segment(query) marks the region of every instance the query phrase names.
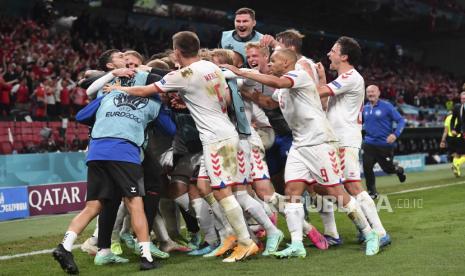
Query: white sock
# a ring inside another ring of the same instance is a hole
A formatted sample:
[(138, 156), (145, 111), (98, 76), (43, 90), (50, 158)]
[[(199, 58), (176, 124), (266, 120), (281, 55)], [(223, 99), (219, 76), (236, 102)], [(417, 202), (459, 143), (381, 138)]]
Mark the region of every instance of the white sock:
[(98, 228), (99, 222), (98, 224), (99, 218), (99, 216), (97, 216), (96, 219), (96, 225), (94, 231), (92, 235), (93, 237), (98, 238), (98, 234), (99, 226)]
[(313, 227), (309, 222), (305, 220), (305, 218), (304, 216), (303, 223), (303, 232), (304, 234), (308, 234), (313, 228)]
[(361, 208), (357, 201), (352, 197), (350, 197), (350, 201), (348, 202), (346, 206), (342, 206), (346, 209), (346, 211), (349, 217), (353, 222), (359, 231), (360, 231), (365, 235), (369, 233), (372, 229), (367, 220), (361, 209)]
[(224, 210), (222, 208), (218, 202), (214, 197), (213, 193), (211, 193), (203, 197), (210, 206), (213, 212), (215, 219), (215, 227), (218, 231), (222, 240), (227, 237), (235, 234), (234, 230), (233, 230), (231, 225), (226, 217)]
[(176, 237), (180, 235), (178, 219), (178, 212), (177, 207), (173, 200), (167, 199), (161, 199), (159, 204), (160, 208), (160, 212), (165, 221), (166, 228), (171, 237)]
[(279, 231), (276, 227), (272, 222), (260, 203), (249, 195), (247, 191), (239, 191), (234, 193), (236, 197), (243, 210), (249, 213), (260, 225), (264, 227), (266, 232), (267, 236), (279, 233)]
[(332, 237), (337, 239), (340, 237), (339, 236), (335, 220), (334, 211), (334, 204), (330, 201), (325, 198), (320, 196), (321, 195), (317, 195), (318, 199), (322, 201), (322, 205), (320, 210), (318, 210), (324, 226), (324, 234)]
[(153, 259), (150, 252), (150, 242), (139, 242), (140, 248), (140, 250), (141, 256), (146, 258), (150, 263), (151, 261), (152, 263)]
[(111, 253), (111, 249), (109, 248), (101, 248), (103, 249), (98, 249), (97, 255), (100, 256), (106, 256), (110, 254)]
[(112, 240), (117, 241), (119, 241), (120, 237), (120, 233), (123, 227), (124, 221), (125, 216), (129, 213), (128, 212), (124, 203), (121, 203), (118, 210), (115, 222), (112, 233)]
[(128, 215), (126, 215), (123, 221), (122, 229), (121, 230), (120, 235), (124, 233), (130, 233), (131, 231), (131, 217), (129, 213)]
[(89, 239), (89, 244), (95, 246), (96, 246), (98, 242), (98, 238), (93, 236), (92, 235)]
[(205, 241), (210, 245), (217, 244), (218, 240), (214, 225), (214, 220), (213, 213), (210, 207), (206, 201), (202, 198), (197, 198), (192, 201), (192, 205), (199, 223), (199, 227), (203, 232), (205, 236)]
[(263, 208), (265, 211), (267, 216), (270, 217), (273, 215), (273, 212), (269, 205), (269, 204), (266, 203), (257, 196), (257, 194), (256, 193), (254, 197), (253, 197), (256, 201), (260, 203), (260, 204)]
[(284, 206), (280, 206), (284, 204), (284, 199), (282, 195), (275, 192), (271, 197), (267, 198), (265, 198), (265, 202), (267, 202), (273, 212), (278, 212), (282, 213), (284, 212), (283, 209), (285, 208), (279, 208)]
[(297, 242), (302, 242), (303, 238), (303, 230), (304, 212), (303, 203), (286, 203), (285, 206), (284, 212), (286, 216), (286, 220), (289, 231), (291, 235), (291, 239), (292, 243)]
[(226, 216), (229, 222), (237, 236), (238, 242), (244, 245), (249, 245), (252, 241), (248, 232), (247, 228), (241, 207), (234, 196), (232, 195), (222, 199), (219, 203), (223, 208)]
[(386, 231), (383, 226), (380, 219), (377, 211), (376, 206), (373, 200), (366, 191), (364, 191), (360, 193), (355, 197), (360, 206), (368, 221), (372, 227), (377, 232), (380, 237), (382, 237), (386, 235)]
[(73, 245), (77, 237), (77, 233), (76, 233), (72, 231), (67, 231), (64, 236), (63, 240), (61, 244), (63, 245), (64, 249), (70, 252), (71, 252), (72, 248)]
[(161, 242), (167, 242), (171, 240), (166, 229), (165, 223), (163, 218), (157, 212), (157, 216), (156, 214), (154, 221), (153, 229), (157, 237), (157, 240)]
[(189, 210), (189, 198), (188, 193), (184, 193), (184, 194), (174, 199), (174, 200), (184, 211), (188, 212)]

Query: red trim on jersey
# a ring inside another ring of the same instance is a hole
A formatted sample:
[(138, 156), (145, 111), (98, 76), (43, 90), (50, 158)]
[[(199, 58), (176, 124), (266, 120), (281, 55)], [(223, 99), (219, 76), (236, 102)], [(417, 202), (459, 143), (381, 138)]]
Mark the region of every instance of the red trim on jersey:
[(309, 181), (304, 179), (294, 179), (292, 180), (286, 181), (285, 184), (298, 182), (302, 182), (306, 184), (314, 184), (312, 183), (316, 180)]
[(344, 180), (343, 182), (344, 184), (356, 182), (361, 182), (361, 179), (351, 179), (349, 180)]
[(335, 94), (333, 90), (329, 85), (325, 84), (324, 86), (326, 86), (330, 91), (330, 96), (335, 96)]
[(207, 176), (198, 176), (197, 179), (209, 179), (209, 177)]
[(285, 75), (282, 76), (290, 80), (292, 84), (291, 87), (291, 88), (294, 87), (294, 80), (292, 78)]
[(156, 93), (165, 93), (160, 87), (155, 84), (157, 83), (153, 83), (153, 84), (157, 90)]
[(253, 178), (254, 183), (256, 181), (266, 180), (269, 180), (269, 178), (265, 178), (267, 177), (263, 178)]
[(342, 185), (341, 183), (329, 184), (323, 184), (319, 183), (319, 185), (327, 187), (333, 187), (337, 186)]

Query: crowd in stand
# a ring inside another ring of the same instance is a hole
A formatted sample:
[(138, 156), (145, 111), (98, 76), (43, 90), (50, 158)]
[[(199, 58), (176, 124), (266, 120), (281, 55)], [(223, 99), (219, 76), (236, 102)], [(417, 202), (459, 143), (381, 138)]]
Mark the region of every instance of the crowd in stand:
[[(72, 29), (59, 32), (54, 27), (47, 27), (32, 20), (24, 20), (16, 18), (5, 18), (0, 20), (0, 59), (2, 63), (0, 70), (0, 115), (11, 118), (21, 112), (31, 114), (35, 120), (52, 120), (64, 117), (73, 117), (88, 101), (84, 90), (76, 85), (85, 70), (96, 67), (97, 56), (107, 48), (134, 49), (147, 55), (169, 48), (170, 34), (161, 32), (150, 33), (127, 26), (120, 26), (116, 28), (110, 28), (108, 22), (101, 18), (92, 18), (87, 14), (82, 14), (74, 23)], [(407, 104), (423, 108), (452, 109), (453, 102), (457, 102), (462, 81), (440, 70), (425, 67), (401, 55), (394, 49), (373, 49), (365, 48), (363, 65), (359, 68), (368, 84), (377, 84), (382, 92), (382, 96), (396, 104)], [(311, 53), (303, 53), (316, 60), (326, 62), (324, 49), (332, 42), (328, 39), (314, 38), (309, 37)], [(217, 46), (214, 35), (210, 40), (205, 41), (205, 46), (213, 48)]]

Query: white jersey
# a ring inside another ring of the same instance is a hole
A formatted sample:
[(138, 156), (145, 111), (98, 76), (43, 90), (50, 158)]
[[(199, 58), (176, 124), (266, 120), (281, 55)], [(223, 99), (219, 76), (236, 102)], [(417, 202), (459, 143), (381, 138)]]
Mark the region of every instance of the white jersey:
[(234, 126), (227, 114), (227, 105), (225, 97), (228, 92), (226, 82), (223, 74), (218, 66), (208, 61), (200, 60), (184, 68), (167, 74), (159, 81), (154, 84), (163, 92), (174, 91), (179, 91), (189, 110), (196, 124), (202, 144), (209, 144), (238, 135)]
[(305, 71), (292, 70), (282, 76), (288, 78), (292, 81), (292, 88), (277, 89), (273, 95), (273, 99), (278, 102), (281, 110), (285, 119), (292, 131), (293, 137), (293, 146), (297, 147), (318, 145), (326, 142), (337, 141), (323, 110), (318, 92), (312, 79)]
[(304, 70), (304, 68), (298, 63), (300, 62), (304, 62), (308, 63), (312, 71), (313, 75), (314, 81), (317, 87), (319, 86), (319, 80), (316, 68), (316, 65), (313, 60), (304, 56), (302, 56), (297, 62), (295, 66), (295, 69), (298, 70)]
[(327, 85), (332, 92), (332, 94), (328, 102), (327, 116), (330, 123), (338, 137), (341, 146), (346, 147), (353, 147), (360, 148), (362, 141), (362, 119), (361, 115), (364, 102), (365, 90), (364, 80), (357, 70), (352, 69), (347, 72), (340, 75), (338, 78)]

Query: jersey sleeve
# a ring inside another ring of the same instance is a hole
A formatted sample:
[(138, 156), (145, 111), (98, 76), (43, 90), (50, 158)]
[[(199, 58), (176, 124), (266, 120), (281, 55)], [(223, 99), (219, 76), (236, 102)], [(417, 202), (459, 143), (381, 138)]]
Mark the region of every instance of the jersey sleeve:
[(339, 95), (347, 92), (352, 90), (356, 85), (357, 80), (355, 76), (351, 73), (343, 73), (335, 80), (331, 82), (326, 85), (331, 91), (333, 95)]
[(280, 90), (281, 89), (276, 89), (272, 95), (271, 96), (271, 97), (274, 101), (279, 102), (279, 94), (278, 94)]
[(187, 79), (182, 77), (182, 73), (178, 69), (178, 71), (171, 72), (166, 75), (160, 80), (154, 83), (154, 85), (160, 89), (163, 92), (175, 91), (184, 89), (187, 85)]
[(290, 71), (282, 76), (292, 81), (292, 85), (291, 88), (299, 88), (304, 86), (308, 84), (307, 81), (312, 81), (308, 78), (310, 78), (306, 72), (304, 71)]

